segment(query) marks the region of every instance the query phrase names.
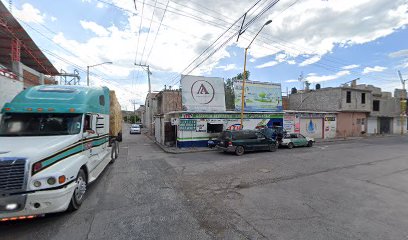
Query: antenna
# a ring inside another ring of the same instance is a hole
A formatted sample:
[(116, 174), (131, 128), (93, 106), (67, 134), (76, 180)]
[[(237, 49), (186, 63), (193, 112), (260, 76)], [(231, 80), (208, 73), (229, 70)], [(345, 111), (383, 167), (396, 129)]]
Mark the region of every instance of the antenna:
[(405, 90), (405, 83), (408, 79), (406, 79), (404, 80), (400, 71), (398, 69), (398, 72), (400, 79), (401, 82), (403, 87), (403, 90)]

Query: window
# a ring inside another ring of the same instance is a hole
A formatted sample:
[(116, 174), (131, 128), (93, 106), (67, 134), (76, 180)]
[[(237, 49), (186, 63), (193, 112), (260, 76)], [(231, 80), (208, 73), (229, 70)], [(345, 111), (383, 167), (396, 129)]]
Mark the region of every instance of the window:
[(207, 123), (207, 132), (210, 133), (219, 133), (223, 131), (223, 124), (215, 124)]
[(373, 111), (380, 111), (380, 101), (378, 100), (373, 100)]
[(361, 96), (361, 104), (365, 104), (366, 102), (366, 93), (362, 93)]
[(347, 91), (346, 94), (346, 103), (351, 103), (351, 91)]
[(105, 100), (104, 95), (100, 95), (99, 98), (99, 102), (101, 106), (105, 106)]
[(82, 114), (70, 114), (54, 113), (50, 114), (42, 113), (9, 113), (11, 114), (6, 114), (2, 117), (0, 125), (0, 136), (38, 136), (61, 135), (71, 135), (80, 133)]
[(365, 125), (365, 118), (362, 118), (361, 121), (361, 125)]
[(84, 123), (83, 128), (84, 132), (88, 130), (92, 130), (92, 126), (91, 128), (92, 124), (91, 125), (92, 121), (92, 116), (90, 114), (86, 114), (84, 119)]

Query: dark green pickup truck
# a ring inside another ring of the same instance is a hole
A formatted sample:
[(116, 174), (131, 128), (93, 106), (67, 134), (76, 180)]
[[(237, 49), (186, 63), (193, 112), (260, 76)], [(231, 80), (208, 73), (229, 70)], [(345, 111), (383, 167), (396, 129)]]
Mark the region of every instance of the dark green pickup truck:
[(240, 131), (225, 131), (221, 133), (217, 147), (225, 152), (233, 152), (239, 156), (243, 155), (246, 151), (261, 151), (265, 150), (273, 152), (278, 148), (277, 144), (275, 140), (271, 138), (269, 138), (261, 132), (256, 130), (242, 130)]

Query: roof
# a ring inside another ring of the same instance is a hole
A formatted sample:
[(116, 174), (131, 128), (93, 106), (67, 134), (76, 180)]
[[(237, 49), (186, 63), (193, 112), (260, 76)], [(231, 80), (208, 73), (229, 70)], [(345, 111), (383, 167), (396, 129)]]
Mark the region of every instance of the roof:
[[(66, 86), (48, 85), (42, 85), (38, 86), (32, 87), (21, 92), (13, 99), (11, 103), (6, 103), (1, 112), (39, 112), (38, 108), (42, 109), (43, 112), (68, 113), (86, 113), (91, 112), (108, 114), (110, 102), (109, 95), (109, 89), (105, 87)], [(104, 94), (104, 106), (100, 105), (100, 96)], [(10, 110), (5, 111), (6, 107)]]
[(21, 42), (20, 62), (29, 67), (41, 73), (48, 75), (58, 75), (59, 73), (57, 69), (53, 65), (50, 61), (39, 48), (24, 29), (0, 0), (0, 64), (3, 64), (7, 66), (11, 65), (12, 46), (11, 45), (12, 39), (19, 39)]

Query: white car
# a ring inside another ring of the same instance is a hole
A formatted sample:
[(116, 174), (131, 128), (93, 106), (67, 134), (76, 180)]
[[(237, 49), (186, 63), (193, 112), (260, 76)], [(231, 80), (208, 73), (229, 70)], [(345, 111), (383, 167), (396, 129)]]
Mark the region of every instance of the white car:
[(289, 148), (290, 149), (294, 147), (303, 146), (312, 147), (315, 141), (314, 138), (306, 137), (301, 134), (293, 133), (291, 134), (286, 134), (283, 138), (281, 143), (280, 144), (281, 146), (285, 146)]
[(136, 124), (132, 124), (130, 128), (130, 134), (141, 134), (141, 130), (140, 125)]

